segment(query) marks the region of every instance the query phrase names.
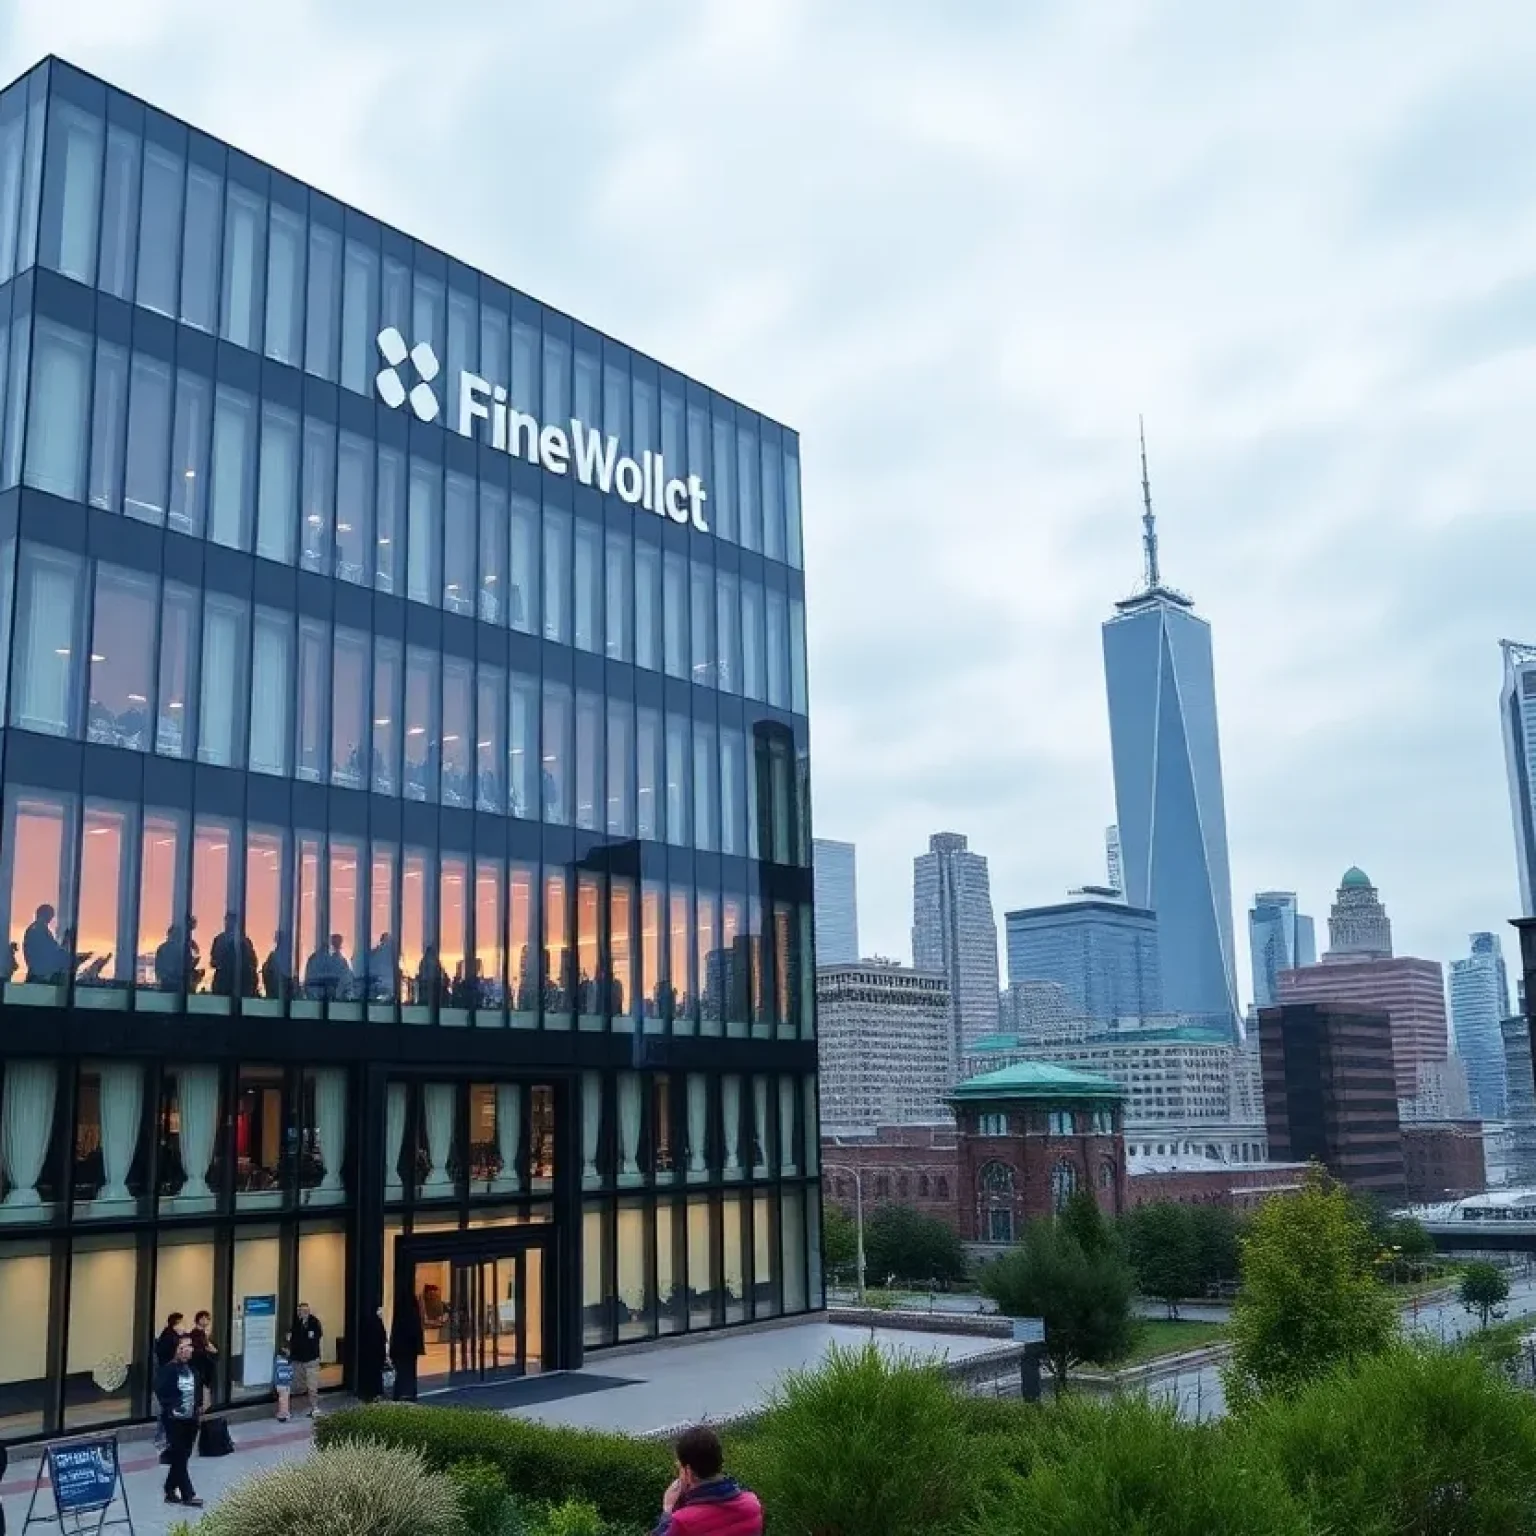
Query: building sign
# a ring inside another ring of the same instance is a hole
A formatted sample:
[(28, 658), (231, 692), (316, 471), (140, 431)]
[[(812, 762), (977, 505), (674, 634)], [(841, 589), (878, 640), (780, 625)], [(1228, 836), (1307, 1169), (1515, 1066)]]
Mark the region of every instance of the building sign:
[(276, 1349), (276, 1296), (268, 1294), (243, 1297), (242, 1310), (242, 1386), (246, 1388), (264, 1387), (272, 1384), (274, 1360)]
[[(639, 459), (621, 455), (617, 435), (603, 434), (572, 417), (566, 425), (543, 423), (511, 403), (506, 385), (494, 384), (466, 369), (450, 384), (453, 430), (561, 476), (574, 474), (579, 483), (707, 534), (705, 504), (708, 498), (700, 476), (669, 476), (662, 454), (645, 449)], [(434, 384), (441, 370), (435, 352), (427, 341), (408, 346), (401, 332), (392, 325), (379, 332), (376, 342), (383, 365), (375, 380), (378, 397), (394, 410), (406, 405), (424, 424), (437, 420), (442, 408)], [(414, 380), (408, 388), (403, 372)]]

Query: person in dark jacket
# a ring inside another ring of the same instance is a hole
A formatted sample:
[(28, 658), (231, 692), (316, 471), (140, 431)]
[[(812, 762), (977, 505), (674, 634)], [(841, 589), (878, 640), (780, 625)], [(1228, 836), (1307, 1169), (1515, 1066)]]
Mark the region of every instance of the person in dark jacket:
[(201, 1406), (201, 1379), (192, 1362), (192, 1341), (188, 1335), (179, 1339), (174, 1359), (158, 1368), (155, 1380), (155, 1392), (166, 1437), (167, 1470), (164, 1485), (165, 1502), (199, 1508), (203, 1501), (197, 1496), (190, 1480), (189, 1461), (196, 1444)]
[(356, 1395), (361, 1402), (372, 1402), (384, 1395), (384, 1374), (388, 1360), (388, 1343), (382, 1306), (363, 1319), (358, 1347)]
[(417, 1398), (418, 1360), (425, 1352), (425, 1341), (419, 1301), (413, 1293), (396, 1296), (389, 1346), (389, 1355), (396, 1372), (394, 1395), (395, 1401), (413, 1401)]
[(301, 1301), (298, 1305), (289, 1336), (288, 1355), (294, 1367), (293, 1400), (306, 1395), (308, 1416), (315, 1417), (320, 1386), (320, 1347), (324, 1332), (321, 1322), (311, 1311), (307, 1303)]
[(216, 1385), (218, 1349), (212, 1338), (212, 1320), (210, 1311), (204, 1310), (196, 1314), (190, 1336), (193, 1347), (193, 1363), (202, 1384), (204, 1409), (211, 1408)]
[(186, 1335), (183, 1326), (183, 1314), (179, 1312), (172, 1312), (168, 1315), (165, 1327), (156, 1338), (154, 1352), (157, 1367), (162, 1367), (174, 1360), (180, 1340)]
[(759, 1498), (723, 1474), (723, 1450), (717, 1433), (709, 1426), (696, 1426), (683, 1432), (675, 1446), (678, 1475), (663, 1495), (662, 1514), (651, 1536), (763, 1536), (763, 1515)]

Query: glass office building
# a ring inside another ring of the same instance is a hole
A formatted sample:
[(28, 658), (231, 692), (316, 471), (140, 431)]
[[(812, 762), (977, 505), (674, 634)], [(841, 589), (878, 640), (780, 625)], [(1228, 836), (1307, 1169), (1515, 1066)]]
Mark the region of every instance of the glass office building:
[(578, 1366), (588, 1350), (813, 1310), (821, 1301), (804, 620), (797, 437), (785, 428), (52, 58), (0, 95), (0, 892), (9, 928), (0, 1049), (0, 1438), (22, 1438), (146, 1416), (152, 1336), (168, 1311), (213, 1311), (220, 1403), (269, 1393), (272, 1327), (306, 1299), (326, 1324), (325, 1380), (351, 1380), (359, 1318), (382, 1304), (388, 1323), (421, 1329), (423, 1387)]

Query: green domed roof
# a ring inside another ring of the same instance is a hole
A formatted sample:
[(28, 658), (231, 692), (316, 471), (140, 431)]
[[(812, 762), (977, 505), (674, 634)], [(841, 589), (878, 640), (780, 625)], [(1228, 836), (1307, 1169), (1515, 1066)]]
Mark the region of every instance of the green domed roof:
[(1351, 866), (1344, 874), (1341, 881), (1341, 888), (1368, 888), (1373, 884), (1368, 876), (1357, 866)]

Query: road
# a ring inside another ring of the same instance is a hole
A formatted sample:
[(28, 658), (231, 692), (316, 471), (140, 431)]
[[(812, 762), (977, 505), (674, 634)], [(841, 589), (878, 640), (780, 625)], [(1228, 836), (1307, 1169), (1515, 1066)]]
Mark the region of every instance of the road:
[[(1176, 1402), (1182, 1417), (1204, 1419), (1220, 1415), (1226, 1409), (1218, 1364), (1172, 1374), (1148, 1384), (1148, 1391), (1155, 1399)], [(1449, 1343), (1476, 1331), (1478, 1323), (1455, 1298), (1411, 1305), (1402, 1310), (1407, 1331)], [(1511, 1294), (1504, 1313), (1509, 1318), (1530, 1316), (1536, 1332), (1536, 1279), (1523, 1278), (1512, 1281)], [(1181, 1316), (1193, 1317), (1219, 1310), (1209, 1308), (1181, 1308)]]

